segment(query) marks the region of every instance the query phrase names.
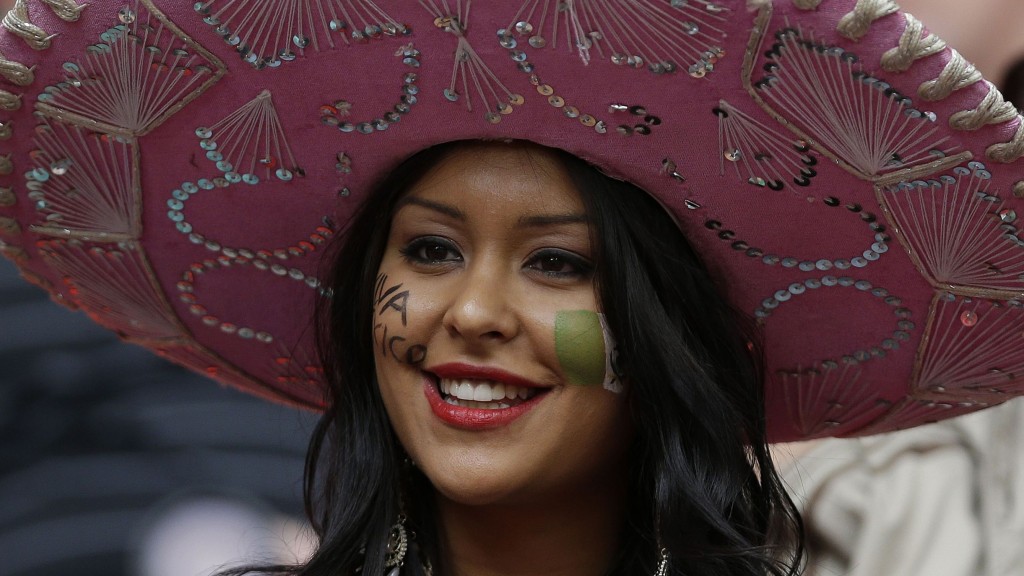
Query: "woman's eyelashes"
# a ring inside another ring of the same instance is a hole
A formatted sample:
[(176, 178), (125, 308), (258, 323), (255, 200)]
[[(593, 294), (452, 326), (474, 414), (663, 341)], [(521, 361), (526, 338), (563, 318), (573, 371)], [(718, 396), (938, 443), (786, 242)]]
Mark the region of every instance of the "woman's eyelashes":
[(409, 262), (420, 265), (433, 266), (453, 263), (462, 261), (462, 257), (454, 243), (442, 237), (428, 236), (415, 238), (400, 249), (400, 253)]
[(558, 249), (544, 249), (534, 253), (527, 262), (525, 267), (543, 274), (548, 277), (564, 279), (589, 279), (593, 271), (593, 266), (586, 258), (569, 251)]
[[(587, 258), (568, 250), (553, 248), (544, 248), (531, 253), (522, 267), (526, 270), (542, 274), (546, 277), (558, 279), (590, 279), (594, 267)], [(434, 236), (426, 236), (413, 239), (399, 250), (405, 260), (414, 265), (426, 267), (444, 267), (462, 263), (464, 258), (456, 244), (446, 238)]]

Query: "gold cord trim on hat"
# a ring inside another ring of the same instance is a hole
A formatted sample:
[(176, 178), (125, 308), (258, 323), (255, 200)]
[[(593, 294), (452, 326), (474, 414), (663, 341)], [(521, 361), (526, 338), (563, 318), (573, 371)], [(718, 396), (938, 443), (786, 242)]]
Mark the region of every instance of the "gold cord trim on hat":
[(7, 244), (0, 240), (0, 254), (15, 262), (21, 262), (28, 259), (28, 254), (20, 247)]
[(78, 20), (81, 13), (88, 5), (84, 4), (79, 5), (75, 0), (39, 0), (44, 4), (51, 7), (57, 16), (61, 19), (67, 22), (73, 22)]
[(22, 104), (22, 99), (21, 95), (14, 94), (0, 89), (0, 110), (7, 111), (15, 111), (20, 109)]
[(1019, 116), (1013, 104), (1006, 101), (998, 89), (989, 84), (989, 93), (975, 110), (967, 110), (954, 114), (950, 120), (950, 125), (955, 129), (963, 131), (971, 131), (979, 129), (986, 125), (1003, 123), (1011, 121)]
[(814, 10), (818, 8), (822, 1), (823, 0), (793, 0), (793, 4), (799, 9), (804, 10)]
[(988, 148), (986, 154), (991, 160), (1002, 163), (1012, 163), (1024, 157), (1024, 116), (1021, 116), (1019, 126), (1012, 140), (1006, 143), (996, 144)]
[(932, 102), (946, 99), (954, 92), (983, 80), (983, 76), (974, 66), (955, 50), (951, 50), (951, 58), (937, 79), (926, 82), (920, 86), (918, 93), (924, 100)]
[[(964, 131), (975, 130), (987, 125), (1009, 122), (1019, 118), (1020, 123), (1013, 139), (1008, 142), (992, 145), (987, 149), (986, 154), (990, 160), (1002, 163), (1015, 162), (1024, 156), (1024, 119), (1012, 103), (1006, 101), (995, 86), (985, 81), (989, 92), (976, 109), (956, 113), (950, 119), (950, 126), (954, 129)], [(940, 75), (938, 79), (924, 83), (919, 90), (919, 95), (927, 101), (936, 101), (947, 98), (954, 92), (985, 80), (976, 68), (955, 50), (951, 50), (951, 59)]]
[(21, 234), (21, 228), (19, 224), (15, 219), (7, 217), (0, 217), (0, 235), (8, 235), (13, 236)]
[(924, 24), (912, 15), (904, 13), (907, 25), (897, 47), (890, 50), (883, 55), (881, 62), (882, 68), (889, 72), (904, 72), (910, 69), (915, 61), (942, 52), (947, 46), (946, 42), (934, 34), (930, 33), (924, 35)]
[(51, 35), (38, 26), (32, 23), (28, 13), (27, 0), (16, 0), (15, 4), (3, 19), (2, 24), (7, 30), (25, 40), (28, 45), (36, 50), (43, 50), (49, 48), (55, 35)]
[[(956, 50), (950, 50), (950, 60), (937, 79), (926, 82), (920, 86), (918, 93), (925, 101), (942, 101), (957, 91), (984, 80), (989, 91), (977, 108), (956, 113), (950, 119), (949, 124), (954, 130), (973, 131), (985, 126), (1009, 122), (1019, 117), (1016, 107), (1012, 103), (1007, 102), (995, 86), (985, 81), (981, 73)], [(918, 60), (944, 51), (949, 46), (935, 34), (925, 34), (923, 24), (910, 14), (904, 14), (907, 25), (897, 47), (890, 50), (883, 55), (881, 62), (883, 69), (890, 72), (906, 72)], [(1021, 125), (1011, 142), (994, 145), (988, 148), (987, 155), (990, 160), (1006, 163), (1012, 162), (1024, 156), (1024, 117)]]
[(899, 11), (899, 6), (892, 0), (858, 0), (854, 10), (840, 20), (837, 30), (841, 35), (851, 40), (858, 41), (866, 35), (875, 21), (883, 17)]
[(29, 86), (34, 80), (34, 74), (32, 69), (22, 64), (8, 59), (0, 52), (0, 76), (14, 84), (20, 86)]

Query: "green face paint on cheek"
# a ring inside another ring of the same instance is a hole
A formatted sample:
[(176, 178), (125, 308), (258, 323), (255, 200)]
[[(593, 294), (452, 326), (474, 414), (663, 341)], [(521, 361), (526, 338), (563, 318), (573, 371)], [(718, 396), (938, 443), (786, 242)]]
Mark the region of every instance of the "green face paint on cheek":
[(599, 316), (596, 312), (584, 310), (558, 311), (555, 317), (555, 342), (557, 356), (569, 382), (576, 385), (601, 385), (605, 382), (606, 368), (606, 357), (604, 331)]

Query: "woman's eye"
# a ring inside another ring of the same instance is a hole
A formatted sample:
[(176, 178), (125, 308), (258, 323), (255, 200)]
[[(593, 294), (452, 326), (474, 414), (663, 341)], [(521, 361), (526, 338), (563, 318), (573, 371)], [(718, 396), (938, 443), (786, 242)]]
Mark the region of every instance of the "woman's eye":
[(592, 265), (581, 257), (564, 251), (544, 251), (537, 254), (528, 262), (527, 267), (540, 272), (546, 275), (558, 277), (588, 277), (592, 271)]
[(461, 256), (451, 243), (442, 239), (436, 238), (421, 238), (413, 241), (401, 249), (401, 253), (408, 259), (414, 262), (427, 264), (457, 261), (461, 260)]

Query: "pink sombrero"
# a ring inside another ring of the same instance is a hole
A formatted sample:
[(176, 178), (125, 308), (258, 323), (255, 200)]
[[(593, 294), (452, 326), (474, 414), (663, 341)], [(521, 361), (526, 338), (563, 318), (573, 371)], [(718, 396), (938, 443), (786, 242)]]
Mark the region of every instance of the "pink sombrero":
[(425, 147), (449, 140), (515, 138), (561, 148), (649, 191), (674, 215), (734, 304), (759, 320), (767, 337), (769, 422), (773, 440), (877, 433), (971, 412), (1024, 393), (1024, 239), (1024, 123), (1015, 109), (958, 54), (889, 0), (554, 0), (467, 1), (272, 0), (128, 1), (18, 0), (0, 39), (0, 250), (20, 267), (25, 277), (129, 340), (224, 383), (276, 401), (317, 409), (323, 397), (310, 326), (322, 252), (377, 180), (400, 160)]

